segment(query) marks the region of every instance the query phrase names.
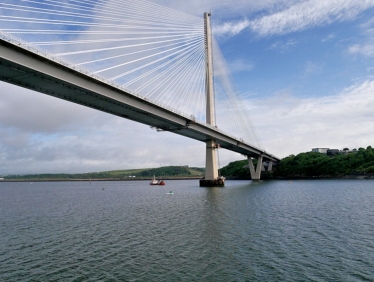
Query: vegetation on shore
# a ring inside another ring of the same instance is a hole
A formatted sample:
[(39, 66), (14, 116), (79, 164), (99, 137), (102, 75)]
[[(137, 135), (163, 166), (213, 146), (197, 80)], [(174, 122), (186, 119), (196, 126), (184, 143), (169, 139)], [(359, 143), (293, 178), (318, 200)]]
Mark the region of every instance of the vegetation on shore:
[(328, 156), (324, 154), (312, 152), (301, 153), (296, 156), (292, 155), (283, 159), (277, 167), (274, 173), (274, 177), (283, 177), (287, 178), (294, 177), (334, 177), (348, 175), (357, 175), (369, 173), (374, 173), (374, 151), (370, 145), (365, 149), (360, 147), (356, 153), (340, 154), (333, 156)]
[[(320, 153), (312, 152), (301, 153), (297, 155), (291, 155), (281, 160), (281, 161), (275, 168), (273, 174), (265, 174), (263, 178), (302, 178), (325, 177), (339, 177), (347, 175), (361, 175), (374, 173), (374, 150), (370, 145), (366, 149), (360, 148), (354, 153), (344, 154), (340, 154), (332, 156), (328, 156)], [(250, 176), (248, 168), (243, 168), (243, 166), (248, 164), (246, 160), (231, 162), (229, 165), (221, 169), (221, 174), (227, 177), (232, 177), (241, 178)]]
[(5, 180), (17, 180), (21, 181), (24, 180), (28, 181), (47, 180), (82, 180), (93, 179), (104, 180), (102, 179), (111, 180), (140, 179), (151, 179), (155, 174), (158, 178), (163, 177), (169, 178), (178, 177), (202, 177), (204, 173), (204, 169), (194, 167), (190, 168), (186, 166), (165, 166), (167, 167), (153, 168), (139, 169), (125, 170), (121, 170), (102, 172), (87, 173), (77, 174), (41, 174), (19, 175), (9, 175), (4, 177)]
[[(239, 160), (241, 161), (237, 161), (231, 162), (226, 166), (220, 169), (220, 174), (223, 176), (230, 178), (230, 177), (237, 178), (249, 178), (250, 176), (249, 168), (247, 167), (243, 167), (248, 165), (248, 160)], [(254, 160), (255, 166), (257, 162), (257, 161)]]

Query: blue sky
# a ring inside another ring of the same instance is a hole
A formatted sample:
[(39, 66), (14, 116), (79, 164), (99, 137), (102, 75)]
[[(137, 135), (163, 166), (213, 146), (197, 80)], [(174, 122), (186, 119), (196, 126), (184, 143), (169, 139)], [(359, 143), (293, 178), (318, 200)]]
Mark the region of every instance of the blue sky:
[[(203, 1), (195, 0), (187, 1), (157, 0), (152, 2), (201, 17), (205, 11), (212, 11), (213, 30), (231, 70), (232, 77), (237, 89), (244, 96), (243, 103), (247, 103), (261, 143), (266, 150), (280, 157), (310, 150), (315, 147), (344, 148), (356, 148), (374, 145), (374, 0), (298, 0), (234, 1)], [(174, 165), (204, 166), (205, 159), (204, 144), (169, 133), (158, 133), (147, 126), (139, 124), (0, 82), (0, 175), (29, 173), (82, 172)], [(220, 150), (220, 166), (244, 157), (240, 155)]]
[(238, 61), (251, 67), (250, 71), (243, 71), (234, 76), (236, 83), (243, 92), (250, 89), (260, 95), (272, 95), (281, 89), (291, 89), (295, 95), (302, 97), (324, 96), (348, 87), (358, 79), (365, 79), (371, 73), (370, 69), (371, 63), (364, 54), (352, 54), (349, 48), (358, 42), (363, 41), (363, 31), (360, 25), (362, 19), (343, 23), (309, 29), (304, 31), (293, 32), (289, 34), (261, 37), (249, 31), (244, 31), (237, 35), (222, 41), (221, 45), (225, 52), (227, 60)]

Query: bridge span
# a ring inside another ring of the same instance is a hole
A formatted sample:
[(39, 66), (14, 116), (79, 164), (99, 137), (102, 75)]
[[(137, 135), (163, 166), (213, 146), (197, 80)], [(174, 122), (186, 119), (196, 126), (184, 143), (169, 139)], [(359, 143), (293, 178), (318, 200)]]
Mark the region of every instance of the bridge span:
[(149, 100), (114, 83), (87, 72), (83, 71), (68, 63), (45, 54), (29, 45), (5, 36), (0, 37), (0, 80), (12, 84), (95, 109), (151, 126), (159, 130), (168, 131), (203, 142), (214, 139), (217, 146), (246, 156), (250, 158), (259, 158), (273, 162), (280, 162), (278, 158), (267, 152), (253, 146), (224, 132), (213, 126), (195, 120), (194, 116), (189, 116)]

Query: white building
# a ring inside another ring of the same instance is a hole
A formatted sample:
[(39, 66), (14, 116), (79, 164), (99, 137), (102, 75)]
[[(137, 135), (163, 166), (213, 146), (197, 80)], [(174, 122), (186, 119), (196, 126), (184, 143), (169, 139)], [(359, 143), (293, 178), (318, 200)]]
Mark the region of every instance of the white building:
[(327, 154), (327, 150), (329, 150), (329, 148), (314, 148), (313, 147), (312, 152), (314, 152), (320, 153)]

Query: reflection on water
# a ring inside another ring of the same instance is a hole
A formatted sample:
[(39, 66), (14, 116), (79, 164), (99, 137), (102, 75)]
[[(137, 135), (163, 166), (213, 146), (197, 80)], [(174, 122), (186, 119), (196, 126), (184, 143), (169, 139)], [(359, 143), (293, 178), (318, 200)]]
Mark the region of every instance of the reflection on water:
[[(372, 281), (374, 277), (374, 186), (372, 181), (276, 181), (267, 182), (227, 181), (225, 188), (200, 188), (197, 181), (168, 181), (166, 186), (151, 187), (148, 181), (114, 182), (90, 182), (0, 183), (0, 273), (1, 281), (54, 281), (58, 280), (87, 281), (281, 281), (309, 280), (326, 281)], [(166, 195), (171, 189), (175, 195)]]

